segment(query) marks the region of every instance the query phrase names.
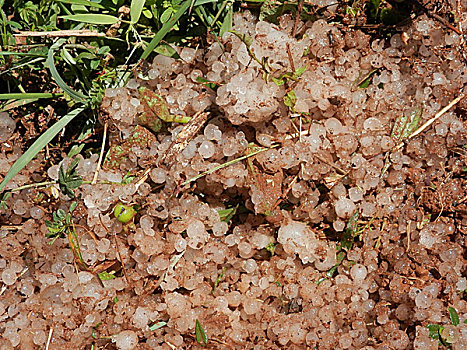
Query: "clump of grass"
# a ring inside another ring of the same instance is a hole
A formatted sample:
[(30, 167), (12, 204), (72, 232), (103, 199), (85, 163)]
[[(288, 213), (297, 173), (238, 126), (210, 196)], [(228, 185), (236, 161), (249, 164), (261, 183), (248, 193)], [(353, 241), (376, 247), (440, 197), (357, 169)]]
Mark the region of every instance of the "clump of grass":
[[(80, 133), (87, 134), (95, 127), (100, 105), (106, 88), (125, 85), (140, 61), (155, 53), (176, 55), (172, 45), (182, 46), (190, 44), (194, 38), (208, 32), (218, 36), (231, 29), (234, 1), (194, 0), (147, 1), (143, 0), (115, 0), (99, 3), (86, 0), (60, 0), (36, 4), (29, 2), (15, 1), (10, 5), (0, 2), (0, 44), (2, 48), (0, 55), (0, 65), (7, 67), (0, 74), (6, 83), (0, 90), (0, 111), (10, 111), (18, 107), (40, 110), (50, 103), (60, 106), (56, 111), (62, 116), (39, 137), (14, 164), (0, 184), (0, 192), (4, 189), (8, 182), (23, 168), (74, 119), (79, 117), (87, 130)], [(41, 82), (33, 87), (36, 91), (29, 91), (32, 77)], [(13, 15), (7, 18), (5, 10)]]

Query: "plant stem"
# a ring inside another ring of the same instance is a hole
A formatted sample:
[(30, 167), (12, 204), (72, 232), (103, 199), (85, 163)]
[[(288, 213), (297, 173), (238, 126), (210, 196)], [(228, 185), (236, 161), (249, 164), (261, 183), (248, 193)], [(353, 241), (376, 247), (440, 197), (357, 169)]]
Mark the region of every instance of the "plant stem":
[[(47, 182), (43, 182), (25, 185), (9, 190), (12, 192), (17, 192), (25, 189), (42, 187), (56, 184), (59, 182), (55, 181), (45, 181)], [(103, 181), (99, 181), (95, 184), (120, 184), (119, 182), (115, 182), (107, 181), (101, 180)], [(83, 181), (82, 184), (93, 184), (92, 181)]]

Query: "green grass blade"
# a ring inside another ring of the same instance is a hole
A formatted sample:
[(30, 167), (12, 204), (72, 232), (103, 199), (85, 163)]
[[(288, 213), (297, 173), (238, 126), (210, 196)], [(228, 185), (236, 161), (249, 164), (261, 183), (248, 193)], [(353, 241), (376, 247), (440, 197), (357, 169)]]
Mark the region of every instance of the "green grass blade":
[[(48, 52), (47, 63), (52, 76), (59, 87), (66, 93), (75, 100), (79, 102), (83, 102), (87, 99), (85, 95), (80, 92), (77, 92), (71, 89), (60, 76), (55, 66), (54, 57), (54, 50), (56, 45), (55, 44), (51, 46)], [(57, 42), (58, 46), (60, 45), (60, 42)]]
[(179, 10), (168, 20), (156, 34), (146, 48), (141, 56), (141, 59), (146, 59), (153, 51), (160, 42), (172, 28), (182, 15), (188, 10), (191, 5), (191, 0), (186, 0), (181, 6)]
[(22, 52), (6, 51), (1, 51), (0, 54), (0, 56), (14, 55), (19, 56), (31, 56), (38, 57), (36, 56), (42, 57), (46, 57), (46, 55), (39, 53)]
[(131, 3), (130, 11), (130, 15), (131, 23), (134, 24), (138, 23), (139, 20), (146, 0), (132, 0)]
[(452, 325), (457, 326), (459, 325), (460, 321), (459, 316), (456, 309), (452, 307), (449, 307), (448, 310), (451, 322)]
[(102, 5), (98, 3), (92, 2), (94, 1), (84, 0), (54, 0), (65, 4), (76, 5), (80, 5), (97, 8), (105, 9), (105, 6)]
[(117, 23), (119, 20), (117, 17), (109, 15), (103, 14), (96, 14), (90, 13), (92, 14), (76, 14), (72, 15), (60, 16), (61, 19), (69, 20), (74, 21), (85, 23), (100, 25), (109, 25)]
[(158, 321), (160, 322), (157, 322), (148, 328), (152, 331), (156, 330), (165, 326), (166, 324), (167, 326), (167, 322), (163, 321)]
[(209, 3), (215, 3), (219, 1), (217, 0), (197, 0), (194, 4), (193, 6), (195, 7), (198, 6)]
[(6, 93), (4, 94), (0, 94), (0, 100), (6, 100), (15, 99), (19, 100), (30, 99), (51, 98), (52, 98), (64, 95), (61, 93)]
[(195, 330), (196, 340), (198, 343), (199, 344), (203, 346), (207, 345), (208, 341), (207, 335), (206, 335), (204, 330), (199, 320), (196, 320), (195, 325)]
[(6, 102), (7, 103), (1, 106), (3, 107), (0, 107), (0, 112), (2, 112), (10, 110), (14, 108), (17, 108), (36, 101), (39, 99), (25, 99), (23, 100), (13, 100)]
[(4, 188), (9, 181), (31, 161), (60, 131), (72, 120), (79, 114), (84, 111), (86, 107), (83, 106), (75, 109), (60, 119), (38, 138), (28, 149), (13, 165), (8, 172), (3, 180), (0, 184), (0, 191)]
[(224, 20), (220, 29), (219, 35), (221, 38), (224, 34), (226, 32), (230, 31), (232, 28), (233, 7), (233, 5), (231, 4), (229, 4), (227, 15), (225, 16)]

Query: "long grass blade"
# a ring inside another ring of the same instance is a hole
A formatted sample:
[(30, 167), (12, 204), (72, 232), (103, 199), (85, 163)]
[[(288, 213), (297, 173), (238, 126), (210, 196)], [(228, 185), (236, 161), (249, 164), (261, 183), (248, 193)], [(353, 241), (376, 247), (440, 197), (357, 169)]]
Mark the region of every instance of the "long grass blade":
[(117, 23), (119, 20), (117, 17), (109, 15), (103, 14), (76, 14), (72, 15), (60, 16), (61, 19), (69, 20), (74, 21), (85, 23), (100, 25), (109, 25)]
[[(232, 29), (233, 9), (233, 5), (231, 4), (229, 4), (227, 12), (227, 14), (225, 17), (219, 32), (220, 37), (222, 37), (224, 34)], [(213, 24), (214, 26), (214, 21)]]
[(76, 5), (80, 5), (97, 8), (105, 9), (106, 7), (98, 3), (92, 1), (86, 0), (55, 0), (55, 1), (67, 4)]
[(0, 56), (14, 55), (19, 56), (33, 56), (38, 57), (36, 56), (42, 57), (46, 57), (46, 55), (41, 53), (22, 52), (6, 51), (1, 51), (0, 54)]
[(30, 99), (51, 98), (52, 98), (64, 95), (61, 93), (6, 93), (4, 94), (0, 94), (0, 100), (6, 100), (15, 99), (19, 100)]
[(4, 188), (9, 181), (31, 161), (60, 131), (72, 120), (79, 114), (84, 111), (86, 107), (82, 106), (75, 109), (70, 112), (59, 120), (53, 125), (36, 140), (29, 148), (13, 165), (8, 172), (3, 180), (0, 184), (0, 191)]
[(195, 181), (200, 178), (204, 176), (212, 173), (218, 170), (226, 167), (236, 163), (245, 159), (247, 159), (260, 153), (268, 150), (271, 148), (260, 148), (248, 154), (219, 165), (212, 168), (199, 174), (196, 176), (187, 180), (180, 185), (184, 186), (189, 183)]
[(2, 112), (10, 110), (14, 108), (20, 107), (30, 103), (34, 102), (38, 100), (37, 98), (32, 98), (34, 99), (13, 100), (7, 102), (3, 105), (0, 108), (0, 112)]
[(146, 0), (132, 0), (131, 2), (130, 11), (130, 15), (131, 23), (134, 24), (138, 23), (139, 20)]
[(60, 76), (55, 66), (54, 57), (54, 49), (59, 47), (61, 42), (65, 42), (60, 40), (56, 44), (52, 45), (48, 52), (47, 63), (52, 76), (56, 82), (59, 87), (66, 93), (75, 100), (79, 102), (85, 102), (86, 96), (80, 92), (77, 92), (71, 89)]
[(160, 42), (172, 28), (182, 15), (188, 10), (191, 5), (191, 0), (186, 0), (181, 6), (177, 12), (168, 20), (156, 34), (146, 48), (141, 56), (142, 60), (147, 58), (153, 51)]
[(198, 6), (208, 3), (215, 3), (219, 1), (217, 0), (197, 0), (194, 4), (193, 6), (195, 7)]

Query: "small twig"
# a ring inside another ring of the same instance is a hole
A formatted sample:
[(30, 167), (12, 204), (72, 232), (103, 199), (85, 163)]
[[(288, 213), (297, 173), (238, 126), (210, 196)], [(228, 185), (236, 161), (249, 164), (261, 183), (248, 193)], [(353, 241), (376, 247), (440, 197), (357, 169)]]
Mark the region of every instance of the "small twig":
[(83, 226), (79, 224), (73, 224), (77, 227), (84, 229), (91, 237), (96, 244), (97, 246), (98, 242), (98, 241), (94, 233), (84, 226)]
[(39, 187), (51, 185), (57, 184), (57, 181), (45, 181), (47, 182), (43, 182), (26, 185), (15, 188), (10, 190), (11, 192), (15, 192), (20, 191), (24, 189), (34, 188)]
[(407, 234), (407, 247), (406, 252), (408, 252), (410, 251), (411, 235), (411, 220), (408, 220), (407, 225), (407, 230), (406, 228)]
[(453, 31), (459, 35), (462, 35), (462, 31), (461, 33), (457, 28), (450, 24), (447, 20), (435, 13), (430, 13), (432, 12), (427, 11), (427, 14), (440, 22), (448, 28)]
[(18, 230), (22, 228), (22, 225), (2, 225), (1, 227), (0, 225), (0, 230), (4, 230), (11, 231)]
[(334, 164), (326, 160), (320, 156), (316, 154), (313, 154), (314, 158), (315, 157), (322, 162), (332, 167), (337, 170), (337, 171), (341, 173), (341, 175), (347, 175), (348, 172), (345, 171)]
[[(25, 185), (9, 190), (4, 191), (7, 192), (17, 192), (25, 189), (42, 187), (51, 185), (55, 185), (58, 184), (58, 181), (45, 181), (47, 182), (43, 182)], [(101, 184), (120, 184), (120, 182), (105, 181), (103, 180), (96, 183)], [(92, 184), (92, 181), (87, 180), (82, 182), (82, 184)]]
[(189, 122), (185, 125), (172, 142), (169, 148), (165, 154), (161, 158), (158, 162), (160, 166), (160, 164), (165, 164), (169, 169), (175, 161), (177, 155), (183, 151), (188, 144), (194, 137), (207, 121), (210, 112), (199, 111), (193, 116)]
[(13, 35), (16, 37), (32, 37), (30, 36), (37, 37), (67, 37), (74, 36), (101, 37), (105, 37), (106, 35), (105, 33), (101, 33), (96, 31), (86, 30), (62, 30), (58, 31), (22, 31)]
[(108, 123), (106, 122), (105, 121), (104, 127), (103, 138), (101, 150), (99, 157), (98, 163), (97, 164), (95, 173), (92, 181), (91, 184), (94, 185), (97, 183), (97, 180), (102, 161), (105, 148), (105, 146), (107, 134)]
[(141, 184), (145, 182), (147, 179), (151, 170), (153, 169), (149, 168), (144, 171), (144, 172), (135, 184), (136, 189), (138, 189)]
[(291, 67), (292, 73), (294, 73), (296, 72), (294, 63), (289, 43), (287, 41), (286, 46), (286, 48), (290, 65)]
[(274, 205), (271, 211), (271, 212), (275, 210), (280, 203), (287, 197), (289, 193), (292, 188), (292, 187), (296, 182), (298, 178), (298, 175), (296, 175), (291, 182), (287, 187), (286, 191), (282, 194), (281, 198), (278, 199)]
[(131, 286), (131, 284), (126, 272), (126, 270), (121, 253), (119, 247), (118, 239), (116, 234), (114, 232), (112, 235), (103, 222), (100, 215), (98, 215), (99, 220), (104, 229), (108, 232), (107, 233), (114, 236), (115, 244), (116, 244), (116, 248), (119, 259), (122, 266), (123, 273), (126, 281), (129, 286)]
[[(306, 130), (300, 131), (299, 131), (296, 133), (291, 134), (286, 136), (285, 139), (285, 140), (289, 140), (294, 138), (299, 137), (299, 139), (300, 141), (302, 136), (307, 136), (309, 134), (309, 130), (307, 128)], [(295, 127), (296, 128), (295, 124), (291, 124)]]
[(292, 33), (292, 37), (295, 37), (297, 32), (298, 25), (300, 20), (300, 16), (303, 8), (304, 2), (304, 0), (299, 0), (297, 8), (296, 16)]
[(183, 182), (180, 186), (184, 186), (204, 176), (212, 173), (218, 170), (226, 167), (236, 163), (245, 159), (247, 159), (260, 153), (276, 147), (279, 145), (274, 145), (268, 148), (261, 148), (246, 155), (227, 162), (214, 167), (210, 169), (199, 174), (198, 175)]
[(54, 330), (52, 326), (49, 331), (48, 339), (47, 341), (45, 350), (48, 350), (49, 348), (50, 343), (52, 338), (53, 330)]
[(458, 97), (453, 100), (446, 106), (437, 113), (434, 117), (430, 119), (426, 122), (424, 124), (408, 137), (409, 140), (416, 136), (422, 132), (427, 128), (435, 121), (441, 117), (444, 114), (451, 108), (463, 99), (465, 96), (462, 92)]
[(467, 200), (467, 196), (465, 196), (465, 197), (458, 201), (456, 206), (460, 205), (461, 204), (465, 201)]
[(169, 342), (167, 341), (164, 343), (167, 344), (172, 350), (176, 350), (176, 346), (175, 346)]
[(189, 12), (188, 10), (188, 15), (191, 15), (192, 10), (195, 2), (195, 0), (192, 0), (191, 4), (190, 5)]

